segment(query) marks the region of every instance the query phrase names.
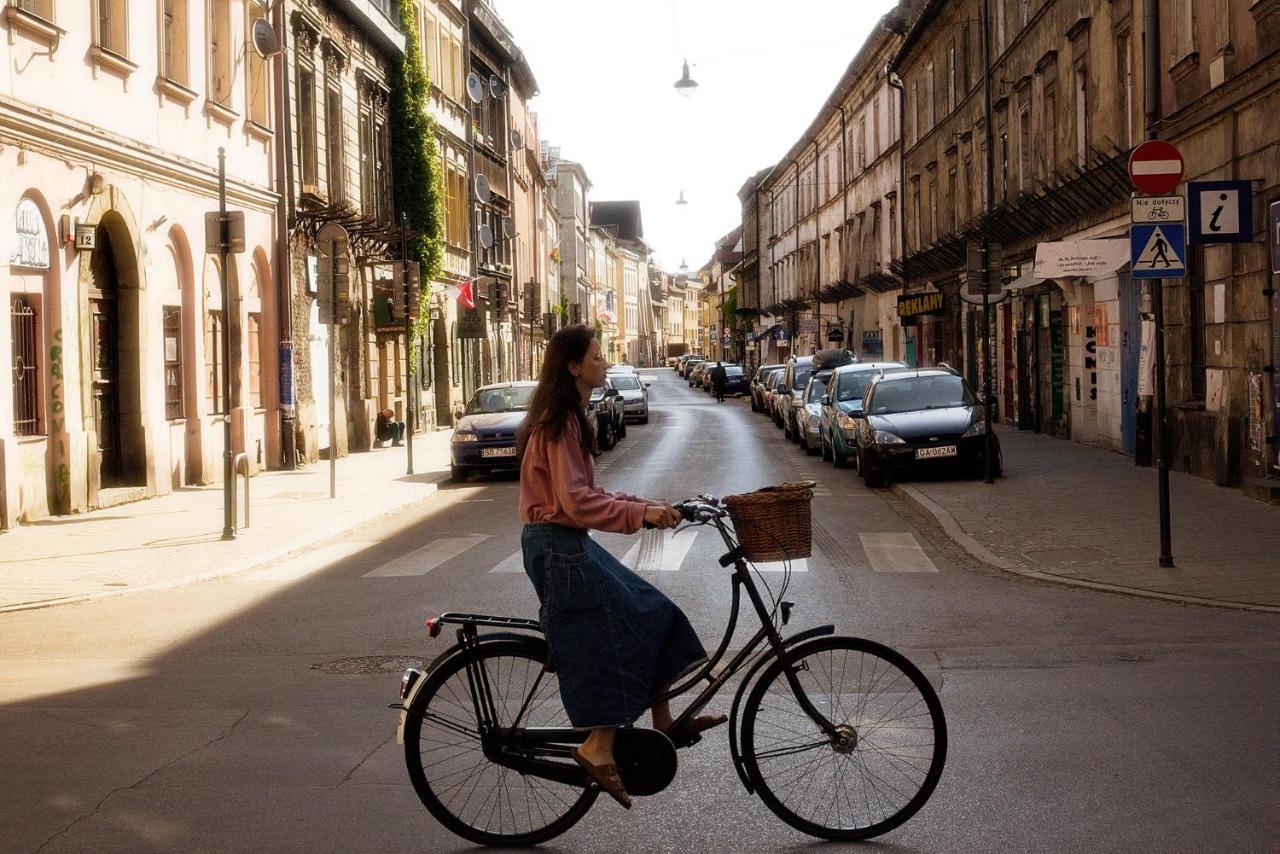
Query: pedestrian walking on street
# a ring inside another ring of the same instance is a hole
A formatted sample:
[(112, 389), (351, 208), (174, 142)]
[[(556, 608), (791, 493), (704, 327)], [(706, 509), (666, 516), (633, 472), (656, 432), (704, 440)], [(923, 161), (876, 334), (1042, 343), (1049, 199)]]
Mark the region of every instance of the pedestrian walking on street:
[(713, 389), (718, 402), (723, 403), (725, 398), (724, 390), (727, 380), (727, 373), (725, 368), (723, 362), (717, 362), (716, 366), (710, 371), (710, 377)]
[(540, 601), (539, 617), (559, 679), (561, 697), (572, 726), (591, 730), (585, 742), (572, 753), (576, 762), (608, 793), (626, 808), (632, 805), (613, 759), (613, 741), (618, 727), (630, 725), (650, 708), (654, 727), (679, 740), (724, 722), (724, 716), (693, 717), (678, 733), (669, 731), (674, 721), (667, 701), (654, 702), (671, 684), (706, 660), (706, 652), (684, 613), (665, 595), (635, 574), (587, 535), (590, 529), (633, 534), (646, 525), (665, 530), (681, 522), (680, 513), (666, 503), (603, 490), (594, 483), (595, 432), (584, 412), (593, 389), (604, 384), (608, 364), (593, 330), (579, 323), (556, 332), (548, 344), (540, 376), (517, 440), (521, 461), (520, 512), (524, 566)]

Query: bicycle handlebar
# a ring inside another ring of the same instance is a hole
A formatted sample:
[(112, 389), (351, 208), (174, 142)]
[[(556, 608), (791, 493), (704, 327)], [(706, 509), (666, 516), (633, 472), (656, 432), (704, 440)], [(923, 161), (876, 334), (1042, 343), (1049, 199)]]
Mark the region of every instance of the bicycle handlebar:
[(701, 495), (695, 498), (683, 500), (672, 505), (682, 516), (685, 520), (694, 523), (709, 522), (716, 519), (723, 518), (728, 515), (728, 511), (722, 507), (719, 498), (707, 495)]

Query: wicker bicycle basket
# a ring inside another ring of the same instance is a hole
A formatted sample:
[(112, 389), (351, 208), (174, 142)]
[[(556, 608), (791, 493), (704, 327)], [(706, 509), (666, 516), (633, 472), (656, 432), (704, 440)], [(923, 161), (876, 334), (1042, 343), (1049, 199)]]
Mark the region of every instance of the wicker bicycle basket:
[(810, 557), (812, 545), (811, 503), (815, 481), (801, 481), (768, 487), (749, 493), (724, 497), (740, 546), (748, 559), (757, 562), (781, 561)]

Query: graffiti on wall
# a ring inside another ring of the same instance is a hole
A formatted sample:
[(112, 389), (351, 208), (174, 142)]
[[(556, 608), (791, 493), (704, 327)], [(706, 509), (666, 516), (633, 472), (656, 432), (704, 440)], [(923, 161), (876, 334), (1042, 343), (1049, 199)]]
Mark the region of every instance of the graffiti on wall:
[(59, 499), (63, 501), (67, 498), (66, 489), (69, 479), (65, 433), (65, 407), (62, 359), (63, 355), (63, 333), (60, 327), (54, 331), (48, 354), (51, 378), (50, 386), (51, 436), (53, 443), (56, 477), (59, 487)]

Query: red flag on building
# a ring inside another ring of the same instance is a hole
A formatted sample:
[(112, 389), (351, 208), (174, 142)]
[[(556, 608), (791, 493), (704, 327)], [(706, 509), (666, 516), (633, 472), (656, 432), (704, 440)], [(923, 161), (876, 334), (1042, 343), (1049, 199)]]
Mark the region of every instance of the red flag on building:
[(459, 284), (459, 291), (458, 300), (464, 307), (470, 310), (475, 310), (475, 304), (473, 290), (473, 283), (470, 281), (466, 281)]

